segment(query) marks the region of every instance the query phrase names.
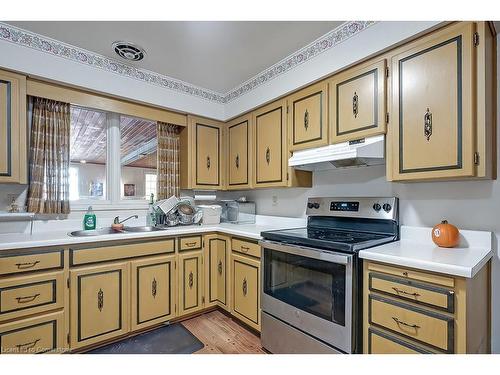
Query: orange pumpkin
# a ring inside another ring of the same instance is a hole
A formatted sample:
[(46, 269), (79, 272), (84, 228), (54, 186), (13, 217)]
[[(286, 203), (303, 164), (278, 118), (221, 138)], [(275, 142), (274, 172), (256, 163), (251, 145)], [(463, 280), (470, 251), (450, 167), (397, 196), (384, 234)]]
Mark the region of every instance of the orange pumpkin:
[(433, 241), (437, 246), (442, 247), (448, 248), (457, 246), (459, 242), (459, 230), (454, 225), (450, 224), (445, 219), (440, 223), (433, 227), (432, 232), (432, 237)]

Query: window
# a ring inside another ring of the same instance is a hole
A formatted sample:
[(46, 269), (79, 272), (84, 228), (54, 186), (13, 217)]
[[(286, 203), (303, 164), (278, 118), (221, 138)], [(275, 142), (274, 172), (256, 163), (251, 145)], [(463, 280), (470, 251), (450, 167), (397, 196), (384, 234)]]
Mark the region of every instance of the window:
[(105, 112), (73, 105), (71, 111), (69, 184), (70, 200), (74, 209), (85, 209), (90, 205), (110, 205), (115, 206), (121, 204), (129, 206), (145, 206), (152, 193), (156, 198), (157, 164), (157, 143), (156, 122), (110, 112)]
[(121, 175), (121, 198), (126, 200), (141, 199), (149, 199), (151, 192), (156, 195), (157, 151), (157, 141), (156, 122), (122, 115), (120, 118), (120, 153)]
[(69, 180), (70, 200), (106, 200), (106, 163), (107, 141), (107, 124), (106, 113), (71, 105), (70, 151), (70, 176)]
[(157, 191), (156, 187), (157, 181), (157, 174), (146, 173), (145, 177), (146, 195), (146, 200), (147, 198), (148, 200), (152, 193), (156, 198), (157, 196)]

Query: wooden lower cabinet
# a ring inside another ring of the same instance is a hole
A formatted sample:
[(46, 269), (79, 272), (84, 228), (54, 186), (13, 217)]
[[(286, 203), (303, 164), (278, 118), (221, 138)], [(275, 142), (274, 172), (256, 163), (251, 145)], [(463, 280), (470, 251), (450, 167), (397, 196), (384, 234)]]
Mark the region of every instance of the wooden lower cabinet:
[(16, 321), (4, 324), (0, 324), (0, 354), (33, 354), (53, 352), (54, 353), (60, 353), (67, 350), (65, 339), (64, 312), (60, 311)]
[(176, 285), (175, 256), (164, 256), (144, 259), (131, 262), (131, 329), (132, 331), (144, 328), (167, 321), (175, 317)]
[(489, 274), (489, 263), (472, 278), (456, 277), (369, 261), (364, 262), (364, 294), (363, 298), (364, 314), (363, 328), (364, 334), (364, 352), (378, 354), (440, 353), (444, 354), (490, 353), (489, 312), (490, 301), (488, 296)]
[(205, 294), (206, 298), (204, 307), (217, 306), (229, 311), (229, 284), (228, 279), (230, 262), (229, 261), (230, 255), (231, 241), (229, 237), (217, 234), (204, 235), (205, 251), (205, 273), (206, 277)]
[(260, 305), (260, 261), (254, 258), (238, 255), (232, 252), (231, 265), (232, 278), (231, 282), (232, 298), (232, 306), (231, 313), (254, 329), (260, 331), (261, 318)]
[(179, 294), (178, 315), (180, 316), (196, 312), (204, 308), (204, 302), (203, 263), (203, 251), (193, 251), (191, 252), (183, 252), (178, 255)]
[(92, 266), (70, 270), (70, 341), (71, 349), (75, 349), (123, 335), (129, 332), (129, 263), (121, 262), (97, 266)]
[(66, 286), (63, 270), (49, 273), (38, 273), (20, 276), (4, 278), (0, 280), (0, 322), (47, 311), (62, 308), (64, 307), (64, 290)]

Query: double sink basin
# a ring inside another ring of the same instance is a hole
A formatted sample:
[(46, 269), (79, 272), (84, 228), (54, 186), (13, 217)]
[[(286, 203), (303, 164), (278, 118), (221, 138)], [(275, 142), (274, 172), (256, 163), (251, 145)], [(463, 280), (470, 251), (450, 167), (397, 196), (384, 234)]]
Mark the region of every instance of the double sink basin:
[(146, 232), (152, 232), (166, 230), (166, 228), (161, 228), (150, 226), (143, 226), (129, 227), (125, 226), (122, 230), (115, 230), (110, 227), (93, 230), (82, 230), (70, 232), (69, 235), (75, 237), (87, 237), (104, 235), (117, 234), (129, 233)]

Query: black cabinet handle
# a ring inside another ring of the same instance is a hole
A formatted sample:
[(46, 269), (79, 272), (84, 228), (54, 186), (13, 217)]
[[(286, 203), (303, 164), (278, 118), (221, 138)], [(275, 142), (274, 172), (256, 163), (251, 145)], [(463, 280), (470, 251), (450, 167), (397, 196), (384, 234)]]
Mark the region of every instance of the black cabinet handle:
[(239, 168), (240, 163), (239, 162), (239, 155), (237, 154), (235, 158), (235, 164), (236, 168)]
[(211, 165), (210, 158), (211, 157), (207, 156), (207, 169), (210, 169)]
[(242, 285), (242, 287), (243, 295), (246, 296), (248, 291), (248, 286), (246, 278), (244, 278)]
[(267, 164), (269, 165), (270, 163), (270, 149), (268, 146), (266, 150), (266, 156), (265, 154)]
[(424, 137), (425, 135), (427, 141), (429, 141), (432, 134), (432, 113), (431, 113), (429, 108), (428, 107), (424, 115)]
[(400, 320), (396, 317), (392, 317), (393, 320), (399, 325), (405, 326), (411, 328), (417, 329), (421, 327), (415, 324), (411, 324), (404, 322)]
[(309, 126), (309, 113), (307, 109), (306, 110), (304, 114), (304, 128), (307, 130)]
[(41, 295), (38, 292), (37, 294), (30, 296), (28, 296), (16, 297), (16, 299), (19, 304), (32, 302), (33, 301), (38, 297)]
[(220, 275), (222, 275), (223, 269), (223, 265), (221, 260), (219, 260), (218, 267), (218, 271)]
[(97, 295), (97, 305), (100, 312), (102, 311), (104, 303), (104, 292), (100, 288), (99, 291)]
[(193, 287), (194, 283), (194, 276), (192, 270), (189, 275), (189, 288), (191, 289)]
[(354, 117), (357, 118), (357, 116), (359, 109), (359, 100), (358, 96), (356, 92), (355, 91), (352, 100), (352, 108)]
[(16, 265), (18, 269), (26, 269), (31, 268), (37, 265), (37, 264), (41, 262), (37, 260), (37, 261), (25, 263), (17, 263)]
[(152, 294), (153, 298), (155, 298), (157, 294), (157, 282), (155, 278), (153, 278), (152, 285)]

